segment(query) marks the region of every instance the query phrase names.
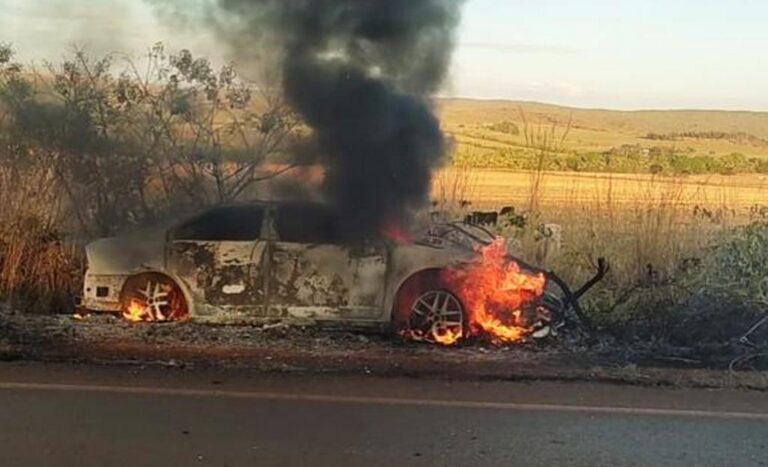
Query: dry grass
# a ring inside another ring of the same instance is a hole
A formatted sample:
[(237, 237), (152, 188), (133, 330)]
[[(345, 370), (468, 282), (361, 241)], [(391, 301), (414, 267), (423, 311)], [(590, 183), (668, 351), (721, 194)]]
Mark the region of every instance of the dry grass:
[[(736, 214), (746, 214), (753, 205), (768, 204), (768, 176), (756, 175), (723, 176), (715, 175), (677, 177), (662, 177), (646, 175), (547, 172), (539, 200), (542, 211), (549, 212), (583, 206), (605, 209), (625, 210), (639, 203), (643, 204), (647, 198), (657, 199), (670, 193), (679, 191), (676, 202), (692, 209), (697, 205), (718, 209), (726, 208), (736, 210)], [(461, 170), (464, 178), (472, 179), (472, 186), (465, 189), (467, 200), (471, 201), (474, 207), (481, 209), (491, 209), (509, 205), (522, 206), (530, 202), (532, 178), (531, 172), (485, 169), (458, 169), (448, 168), (437, 176), (438, 183), (433, 193), (438, 200), (442, 194), (441, 180), (449, 174)]]
[(0, 199), (4, 200), (0, 214), (0, 295), (19, 303), (25, 309), (45, 312), (66, 309), (72, 305), (71, 296), (81, 279), (81, 264), (78, 251), (71, 239), (65, 239), (59, 228), (66, 223), (61, 220), (62, 211), (61, 198), (55, 188), (55, 176), (50, 168), (44, 165), (23, 167), (0, 167)]
[(535, 170), (531, 171), (531, 176), (528, 211), (532, 213), (538, 213), (540, 208), (539, 204), (546, 179), (546, 174), (544, 170), (549, 159), (555, 154), (562, 151), (566, 140), (572, 128), (572, 118), (569, 118), (567, 125), (562, 129), (556, 121), (546, 124), (530, 125), (523, 108), (520, 108), (520, 117), (523, 123), (523, 134), (526, 149), (534, 151), (535, 157)]
[(444, 211), (450, 211), (463, 208), (464, 205), (477, 197), (476, 188), (478, 186), (477, 171), (468, 168), (456, 167), (450, 167), (440, 171), (435, 177), (433, 192), (434, 192), (435, 208)]

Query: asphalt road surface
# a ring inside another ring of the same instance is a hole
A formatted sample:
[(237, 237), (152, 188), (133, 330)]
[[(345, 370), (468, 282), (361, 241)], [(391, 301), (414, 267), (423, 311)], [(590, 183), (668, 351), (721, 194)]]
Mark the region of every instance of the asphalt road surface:
[(768, 465), (768, 394), (751, 392), (656, 389), (586, 384), (470, 382), (338, 376), (268, 375), (244, 371), (119, 368), (60, 365), (0, 364), (0, 466), (392, 466), (751, 466)]

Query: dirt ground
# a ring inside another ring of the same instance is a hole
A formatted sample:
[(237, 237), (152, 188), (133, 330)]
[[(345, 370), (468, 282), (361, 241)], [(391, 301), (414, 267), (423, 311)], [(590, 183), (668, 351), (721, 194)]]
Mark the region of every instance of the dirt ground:
[(81, 320), (67, 315), (28, 315), (3, 309), (0, 313), (0, 360), (23, 360), (202, 367), (215, 366), (248, 368), (269, 372), (305, 372), (388, 375), (473, 380), (539, 381), (598, 381), (622, 384), (717, 388), (724, 387), (768, 390), (768, 372), (757, 368), (747, 349), (734, 349), (706, 359), (690, 357), (683, 348), (647, 351), (601, 342), (589, 346), (564, 339), (542, 343), (501, 347), (477, 344), (446, 348), (405, 341), (398, 337), (381, 333), (358, 333), (278, 325), (256, 326), (215, 326), (190, 323), (155, 324), (131, 324), (111, 315), (90, 315)]

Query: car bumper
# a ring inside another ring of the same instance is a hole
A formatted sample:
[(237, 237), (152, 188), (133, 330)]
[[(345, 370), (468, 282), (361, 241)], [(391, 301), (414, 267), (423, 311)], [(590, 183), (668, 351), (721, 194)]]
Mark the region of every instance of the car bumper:
[(89, 272), (85, 275), (83, 294), (81, 304), (81, 308), (92, 312), (119, 312), (121, 307), (120, 300), (122, 289), (127, 277), (123, 275), (106, 275), (94, 274)]

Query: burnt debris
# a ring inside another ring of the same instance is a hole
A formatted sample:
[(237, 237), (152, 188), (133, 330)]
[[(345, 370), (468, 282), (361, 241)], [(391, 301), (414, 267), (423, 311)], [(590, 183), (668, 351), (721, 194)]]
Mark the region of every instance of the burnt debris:
[[(263, 50), (270, 50), (282, 73), (282, 85), (287, 101), (312, 129), (317, 149), (315, 159), (326, 168), (324, 195), (340, 212), (344, 231), (355, 238), (376, 234), (391, 224), (407, 224), (413, 211), (428, 204), (432, 171), (441, 165), (446, 149), (446, 141), (428, 98), (439, 89), (448, 71), (463, 0), (204, 0), (199, 16), (231, 49), (240, 62), (262, 64)], [(179, 0), (148, 0), (166, 14), (172, 8), (189, 16), (189, 2)]]

